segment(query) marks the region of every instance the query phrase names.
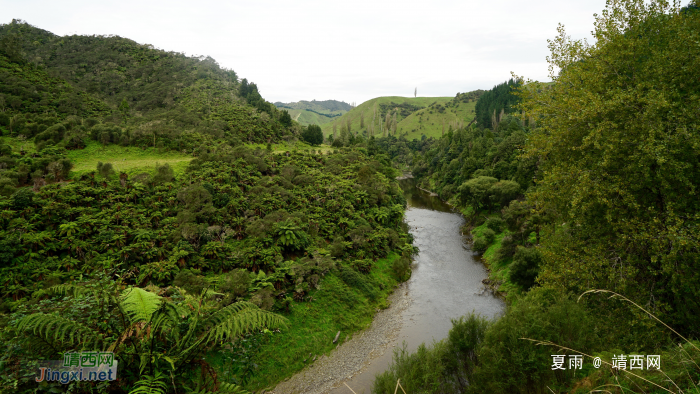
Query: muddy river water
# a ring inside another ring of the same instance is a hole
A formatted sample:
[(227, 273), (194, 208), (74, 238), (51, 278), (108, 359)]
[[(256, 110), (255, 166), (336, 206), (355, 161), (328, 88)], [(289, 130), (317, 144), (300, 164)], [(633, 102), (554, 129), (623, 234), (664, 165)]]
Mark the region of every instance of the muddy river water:
[[(423, 341), (427, 344), (446, 337), (451, 327), (451, 319), (460, 317), (473, 311), (491, 319), (503, 312), (504, 304), (500, 299), (485, 291), (481, 281), (488, 276), (484, 266), (470, 249), (460, 231), (465, 219), (449, 206), (430, 194), (417, 188), (412, 178), (399, 181), (409, 204), (404, 218), (414, 238), (414, 244), (421, 251), (415, 258), (412, 276), (406, 285), (409, 302), (397, 318), (402, 319), (398, 334), (389, 348), (399, 347), (405, 341), (409, 350), (415, 350)], [(357, 394), (370, 392), (375, 375), (387, 369), (391, 362), (393, 351), (388, 351), (376, 358), (360, 373), (345, 381)], [(335, 394), (350, 394), (350, 390), (344, 384), (329, 392)]]

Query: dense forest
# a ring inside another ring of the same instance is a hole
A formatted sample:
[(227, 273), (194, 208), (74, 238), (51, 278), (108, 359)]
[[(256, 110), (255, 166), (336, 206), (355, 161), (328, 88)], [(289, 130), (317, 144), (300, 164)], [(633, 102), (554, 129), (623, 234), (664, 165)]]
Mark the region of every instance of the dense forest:
[[(411, 167), (420, 184), (460, 208), (469, 221), (474, 250), (483, 252), (495, 290), (507, 295), (508, 307), (504, 316), (492, 322), (473, 314), (454, 321), (448, 338), (410, 353), (404, 349), (396, 350), (392, 367), (375, 380), (374, 393), (392, 393), (399, 378), (407, 392), (453, 393), (642, 392), (695, 392), (700, 378), (700, 319), (698, 263), (700, 255), (700, 208), (696, 194), (700, 179), (699, 121), (698, 46), (689, 46), (700, 22), (700, 9), (695, 2), (681, 9), (666, 3), (636, 1), (610, 4), (596, 20), (595, 45), (571, 39), (560, 25), (558, 37), (550, 41), (551, 84), (514, 78), (484, 93), (476, 104), (476, 125), (447, 134), (412, 156)], [(618, 360), (636, 354), (660, 354), (661, 368), (632, 371)], [(554, 370), (552, 355), (585, 355), (583, 369)], [(607, 368), (593, 368), (593, 357), (600, 357)]]
[[(405, 203), (388, 155), (377, 149), (351, 148), (333, 151), (275, 149), (301, 136), (302, 127), (261, 97), (256, 85), (217, 65), (214, 60), (164, 52), (120, 37), (57, 36), (19, 21), (0, 26), (0, 213), (0, 282), (3, 286), (0, 305), (1, 391), (23, 392), (68, 387), (75, 392), (143, 392), (172, 381), (180, 390), (241, 393), (277, 382), (305, 366), (301, 354), (325, 352), (331, 343), (319, 338), (363, 328), (394, 286), (410, 276), (411, 239), (402, 220)], [(61, 359), (63, 352), (87, 348), (113, 351), (120, 362), (118, 382), (35, 383), (33, 372), (38, 359)], [(166, 164), (144, 172), (115, 172), (115, 163), (99, 162), (93, 171), (76, 176), (67, 153), (95, 145), (183, 152), (194, 156), (181, 174)], [(248, 147), (249, 142), (267, 143), (267, 149)], [(284, 358), (270, 356), (285, 348)], [(222, 348), (224, 339), (237, 346)]]
[[(396, 349), (392, 366), (374, 380), (373, 393), (397, 393), (399, 379), (407, 393), (698, 392), (700, 353), (700, 208), (696, 194), (700, 183), (700, 100), (698, 32), (700, 9), (695, 1), (683, 8), (658, 1), (611, 2), (596, 19), (593, 44), (570, 39), (561, 25), (558, 36), (549, 42), (552, 83), (541, 83), (516, 76), (494, 87), (445, 98), (381, 97), (362, 104), (324, 126), (304, 126), (263, 98), (255, 84), (208, 59), (167, 52), (117, 36), (57, 36), (18, 20), (0, 27), (0, 348), (0, 392), (181, 393), (243, 393), (270, 389), (337, 345), (331, 338), (365, 328), (396, 286), (411, 276), (411, 256), (417, 252), (403, 216), (407, 203), (395, 177), (409, 169), (421, 188), (435, 192), (465, 216), (465, 230), (490, 271), (487, 285), (508, 303), (504, 315), (491, 321), (473, 313), (454, 320), (447, 338), (411, 351)], [(84, 349), (110, 350), (119, 361), (119, 380), (106, 382), (34, 382), (37, 359), (61, 359), (66, 352)], [(114, 162), (98, 162), (94, 170), (76, 174), (70, 153), (100, 147), (190, 155), (182, 170), (161, 163), (138, 171), (116, 171)], [(633, 370), (631, 355), (660, 355), (661, 367)], [(584, 357), (583, 368), (553, 369), (554, 355)], [(622, 354), (630, 356), (630, 368), (612, 368)], [(603, 359), (604, 368), (593, 367), (593, 357)]]

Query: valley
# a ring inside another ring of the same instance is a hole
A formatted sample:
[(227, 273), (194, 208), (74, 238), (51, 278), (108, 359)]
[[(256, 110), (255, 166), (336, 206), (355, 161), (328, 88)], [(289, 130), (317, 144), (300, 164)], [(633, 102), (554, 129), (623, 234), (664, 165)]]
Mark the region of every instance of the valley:
[[(550, 41), (552, 81), (540, 82), (516, 75), (492, 86), (444, 97), (379, 96), (355, 106), (336, 100), (273, 103), (262, 97), (257, 84), (211, 58), (163, 50), (116, 35), (58, 35), (17, 19), (0, 26), (0, 347), (0, 393), (54, 392), (127, 394), (376, 393), (481, 393), (696, 392), (700, 359), (700, 210), (695, 193), (700, 184), (700, 85), (697, 81), (700, 51), (693, 45), (700, 9), (695, 0), (685, 7), (652, 1), (651, 5), (611, 2), (595, 22), (596, 43), (572, 40), (560, 25), (558, 37)], [(108, 354), (118, 361), (118, 378), (98, 382), (85, 379), (36, 381), (36, 373), (49, 359), (74, 373), (84, 359), (75, 352)]]

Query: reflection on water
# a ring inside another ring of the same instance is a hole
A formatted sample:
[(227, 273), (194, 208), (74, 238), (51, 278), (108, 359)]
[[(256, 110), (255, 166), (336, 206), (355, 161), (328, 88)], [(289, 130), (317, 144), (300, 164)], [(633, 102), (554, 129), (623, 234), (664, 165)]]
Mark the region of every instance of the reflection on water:
[[(401, 315), (402, 325), (396, 347), (400, 346), (402, 341), (406, 341), (409, 351), (415, 350), (422, 342), (428, 344), (446, 337), (451, 327), (451, 320), (472, 312), (478, 313), (488, 318), (492, 318), (503, 312), (504, 303), (490, 293), (484, 293), (481, 281), (487, 277), (486, 269), (471, 251), (460, 232), (465, 219), (438, 198), (416, 188), (415, 179), (407, 179), (399, 181), (409, 206), (405, 214), (405, 220), (414, 239), (414, 244), (420, 251), (414, 259), (412, 276), (408, 283), (408, 294), (412, 302)], [(345, 382), (357, 393), (369, 393), (375, 375), (389, 368), (393, 353), (389, 351), (373, 361), (366, 371)], [(347, 387), (343, 386), (332, 391), (333, 394), (349, 393)]]
[(399, 184), (402, 188), (409, 207), (419, 208), (442, 212), (453, 212), (453, 208), (441, 200), (436, 196), (431, 196), (431, 193), (418, 189), (416, 179), (412, 178), (399, 180)]

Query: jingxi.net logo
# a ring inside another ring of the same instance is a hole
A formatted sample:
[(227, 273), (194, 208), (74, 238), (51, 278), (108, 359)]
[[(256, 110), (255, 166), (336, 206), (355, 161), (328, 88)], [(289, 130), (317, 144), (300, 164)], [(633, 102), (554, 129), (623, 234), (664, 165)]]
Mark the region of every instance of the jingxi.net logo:
[(51, 360), (40, 362), (38, 369), (38, 373), (35, 379), (37, 382), (48, 381), (54, 381), (66, 384), (72, 381), (110, 381), (116, 379), (118, 362), (114, 357), (113, 352), (105, 352), (94, 351), (90, 352), (80, 352), (64, 353), (64, 360)]

